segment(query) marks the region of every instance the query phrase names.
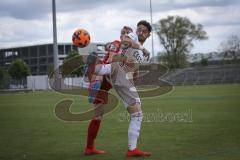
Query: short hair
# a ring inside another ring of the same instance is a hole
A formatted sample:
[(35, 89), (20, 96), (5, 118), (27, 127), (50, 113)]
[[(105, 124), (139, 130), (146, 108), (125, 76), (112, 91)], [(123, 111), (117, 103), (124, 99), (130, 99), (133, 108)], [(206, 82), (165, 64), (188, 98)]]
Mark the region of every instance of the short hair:
[(137, 26), (141, 25), (145, 25), (143, 26), (147, 27), (147, 28), (150, 33), (152, 31), (152, 27), (151, 27), (150, 23), (145, 20), (142, 20), (138, 22), (137, 25)]
[(131, 30), (129, 31), (133, 32), (132, 28), (128, 26), (125, 26), (121, 29)]

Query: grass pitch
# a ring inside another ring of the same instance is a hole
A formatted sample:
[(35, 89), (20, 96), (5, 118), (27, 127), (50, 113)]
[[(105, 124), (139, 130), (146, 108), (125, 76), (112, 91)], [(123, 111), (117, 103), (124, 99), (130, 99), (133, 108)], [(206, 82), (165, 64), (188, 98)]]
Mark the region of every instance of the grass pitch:
[[(226, 160), (240, 160), (240, 85), (207, 85), (205, 86), (188, 86), (176, 87), (174, 91), (163, 96), (152, 98), (142, 99), (142, 106), (145, 116), (138, 145), (141, 149), (152, 152), (152, 156), (145, 159), (158, 160)], [(75, 96), (62, 95), (55, 92), (31, 92), (24, 93), (0, 94), (0, 159), (9, 160), (38, 160), (42, 159), (47, 160), (93, 160), (97, 159), (106, 160), (112, 160), (125, 159), (125, 155), (127, 148), (127, 138), (128, 120), (126, 116), (126, 111), (121, 102), (115, 110), (104, 117), (98, 137), (96, 142), (97, 148), (106, 150), (107, 154), (87, 157), (82, 154), (86, 143), (87, 130), (88, 122), (65, 122), (60, 120), (55, 116), (54, 111), (55, 104), (64, 98), (74, 98), (75, 102), (71, 109), (72, 112), (79, 112), (90, 108), (86, 98)], [(140, 159), (138, 158), (128, 158), (131, 159)]]

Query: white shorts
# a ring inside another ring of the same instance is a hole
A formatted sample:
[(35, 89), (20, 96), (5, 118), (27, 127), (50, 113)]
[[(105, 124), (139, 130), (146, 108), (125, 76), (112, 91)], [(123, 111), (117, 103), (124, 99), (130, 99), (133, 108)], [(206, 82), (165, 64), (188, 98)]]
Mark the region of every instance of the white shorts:
[(109, 64), (101, 65), (101, 68), (97, 68), (100, 70), (96, 73), (99, 75), (110, 75), (112, 83), (117, 93), (123, 102), (124, 106), (126, 107), (135, 105), (137, 103), (141, 105), (141, 101), (140, 100), (139, 95), (136, 88), (133, 83), (133, 80), (128, 78), (129, 77), (128, 75), (119, 64), (118, 62), (116, 62)]

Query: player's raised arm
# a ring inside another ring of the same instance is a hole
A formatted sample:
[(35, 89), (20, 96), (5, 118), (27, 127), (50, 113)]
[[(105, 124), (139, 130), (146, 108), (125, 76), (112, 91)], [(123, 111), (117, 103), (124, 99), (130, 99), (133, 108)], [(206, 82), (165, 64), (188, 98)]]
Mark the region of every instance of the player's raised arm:
[(149, 60), (150, 52), (141, 45), (142, 44), (137, 43), (138, 41), (138, 36), (137, 38), (136, 34), (132, 33), (130, 33), (128, 34), (123, 37), (122, 44), (126, 46), (124, 47), (130, 47), (134, 49), (138, 49), (142, 51), (143, 52), (143, 56), (147, 57), (147, 60)]
[(128, 34), (123, 36), (122, 43), (124, 45), (126, 46), (124, 47), (130, 47), (135, 49), (139, 49), (140, 46), (137, 42), (138, 40), (135, 34), (134, 33), (130, 33)]

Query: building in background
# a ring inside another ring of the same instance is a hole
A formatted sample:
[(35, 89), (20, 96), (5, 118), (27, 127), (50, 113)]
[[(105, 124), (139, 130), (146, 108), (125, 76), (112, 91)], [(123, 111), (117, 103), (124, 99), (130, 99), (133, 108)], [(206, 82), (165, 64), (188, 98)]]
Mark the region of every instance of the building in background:
[[(52, 42), (47, 44), (41, 44), (25, 46), (22, 46), (10, 48), (6, 48), (0, 49), (0, 66), (8, 67), (11, 63), (14, 60), (18, 58), (23, 59), (29, 67), (32, 75), (47, 75), (49, 70), (53, 65), (53, 46)], [(58, 46), (58, 54), (59, 60), (58, 62), (60, 66), (62, 64), (64, 59), (70, 52), (75, 50), (79, 52), (79, 54), (84, 55), (89, 54), (89, 53), (94, 51), (98, 53), (100, 57), (103, 57), (105, 53), (104, 44), (94, 43), (88, 44), (90, 45), (84, 48), (78, 48), (72, 44), (70, 43), (59, 43)]]

